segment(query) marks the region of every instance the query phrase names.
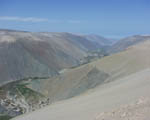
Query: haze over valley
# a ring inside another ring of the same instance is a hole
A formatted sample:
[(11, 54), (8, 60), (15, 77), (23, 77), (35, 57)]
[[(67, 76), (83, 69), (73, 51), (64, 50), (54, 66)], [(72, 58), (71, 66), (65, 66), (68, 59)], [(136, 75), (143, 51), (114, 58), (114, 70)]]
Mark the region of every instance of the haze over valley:
[(0, 120), (150, 120), (150, 114), (150, 33), (149, 29), (150, 23), (150, 18), (149, 14), (150, 8), (150, 4), (149, 0), (127, 0), (123, 1), (117, 0), (113, 0), (109, 1), (105, 0), (74, 0), (64, 0), (60, 1), (56, 0), (36, 0), (25, 1), (15, 0), (11, 1), (7, 0), (1, 0), (0, 3)]
[[(82, 35), (70, 33), (62, 33), (38, 32), (40, 33), (32, 32), (11, 30), (7, 30), (1, 29), (0, 32), (0, 52), (1, 76), (0, 80), (1, 86), (1, 108), (0, 110), (1, 114), (5, 114), (10, 117), (14, 117), (24, 113), (28, 113), (44, 107), (45, 106), (55, 103), (57, 107), (57, 102), (67, 99), (70, 101), (74, 101), (76, 99), (86, 99), (87, 94), (92, 94), (92, 96), (97, 93), (101, 89), (105, 86), (113, 84), (117, 81), (124, 81), (121, 79), (130, 79), (129, 75), (131, 76), (137, 73), (147, 74), (150, 66), (150, 58), (149, 54), (150, 50), (150, 36), (144, 36), (140, 35), (132, 36), (121, 39), (117, 42), (112, 43), (112, 40), (96, 35)], [(44, 111), (45, 119), (51, 118), (55, 119), (59, 119), (56, 115), (49, 117)], [(31, 119), (30, 114), (24, 117), (18, 118), (19, 119)], [(65, 119), (72, 119), (64, 115), (63, 113)], [(112, 89), (116, 89), (114, 84)], [(93, 105), (88, 102), (88, 106)], [(72, 116), (73, 120), (76, 117)], [(99, 100), (100, 95), (97, 99)], [(79, 96), (77, 98), (74, 96)], [(69, 99), (73, 97), (74, 99)], [(51, 110), (51, 106), (49, 109)], [(34, 118), (34, 112), (33, 115)]]

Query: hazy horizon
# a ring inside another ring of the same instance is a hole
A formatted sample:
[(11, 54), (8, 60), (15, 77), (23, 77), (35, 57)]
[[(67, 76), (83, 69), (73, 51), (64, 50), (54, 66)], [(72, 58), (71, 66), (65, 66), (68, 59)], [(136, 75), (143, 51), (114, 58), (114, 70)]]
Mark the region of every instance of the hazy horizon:
[(86, 34), (97, 34), (105, 37), (112, 38), (122, 38), (128, 36), (140, 34), (149, 34), (150, 18), (149, 12), (150, 10), (150, 2), (147, 0), (121, 0), (123, 1), (117, 0), (85, 0), (75, 0), (77, 1), (69, 0), (65, 0), (61, 1), (55, 0), (37, 0), (39, 1), (31, 0), (24, 1), (16, 0), (0, 0), (0, 28), (5, 29), (9, 29), (29, 31), (36, 32), (66, 32)]

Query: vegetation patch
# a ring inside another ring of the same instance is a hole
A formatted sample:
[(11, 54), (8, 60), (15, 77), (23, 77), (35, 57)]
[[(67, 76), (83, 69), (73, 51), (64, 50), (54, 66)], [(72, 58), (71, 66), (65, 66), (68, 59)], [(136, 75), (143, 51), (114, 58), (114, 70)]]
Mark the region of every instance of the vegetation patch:
[(39, 99), (45, 97), (43, 95), (27, 87), (27, 85), (30, 83), (20, 83), (16, 85), (16, 87), (17, 91), (21, 93), (22, 97), (23, 95), (27, 101), (31, 101), (32, 103), (32, 101), (37, 102)]
[(0, 120), (10, 120), (12, 117), (8, 115), (0, 115)]

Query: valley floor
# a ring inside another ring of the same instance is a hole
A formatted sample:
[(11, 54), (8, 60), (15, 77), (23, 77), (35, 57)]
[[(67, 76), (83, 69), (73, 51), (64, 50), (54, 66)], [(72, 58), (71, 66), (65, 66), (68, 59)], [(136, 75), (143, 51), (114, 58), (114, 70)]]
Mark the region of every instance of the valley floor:
[(66, 100), (54, 103), (54, 104), (31, 113), (25, 114), (12, 119), (15, 120), (148, 120), (149, 117), (150, 119), (150, 93), (149, 95), (150, 87), (150, 69), (147, 69), (142, 71), (114, 81), (91, 90), (86, 93), (76, 97)]

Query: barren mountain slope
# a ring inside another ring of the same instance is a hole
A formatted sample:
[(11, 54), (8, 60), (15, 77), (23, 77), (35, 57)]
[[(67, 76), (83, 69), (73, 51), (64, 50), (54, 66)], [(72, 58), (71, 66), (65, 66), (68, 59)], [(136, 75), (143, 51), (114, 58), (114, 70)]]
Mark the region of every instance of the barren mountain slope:
[(39, 80), (36, 84), (35, 86), (36, 81), (32, 83), (32, 81), (29, 86), (29, 87), (45, 95), (46, 96), (50, 97), (51, 101), (54, 102), (58, 100), (66, 99), (80, 94), (87, 91), (88, 90), (97, 86), (105, 83), (110, 82), (119, 78), (121, 78), (146, 69), (150, 68), (150, 55), (149, 57), (150, 49), (150, 43), (148, 40), (147, 42), (133, 46), (127, 50), (120, 53), (109, 56), (88, 64), (83, 65), (79, 67), (71, 69), (64, 69), (61, 73), (60, 75), (50, 78), (44, 81), (44, 82)]
[[(53, 49), (52, 45), (47, 42), (43, 41), (31, 33), (25, 32), (15, 32), (3, 31), (1, 32), (0, 41), (0, 67), (1, 65), (0, 72), (0, 77), (1, 75), (0, 82), (3, 83), (11, 80), (15, 80), (20, 79), (26, 77), (30, 77), (41, 76), (39, 77), (45, 76), (49, 76), (57, 74), (58, 70), (59, 70), (64, 67), (71, 66), (74, 64), (76, 64), (76, 60), (62, 51), (61, 51), (57, 49)], [(67, 59), (67, 60), (64, 59), (68, 58)]]
[(129, 37), (125, 38), (124, 38), (120, 40), (112, 46), (109, 50), (110, 53), (114, 53), (122, 51), (131, 46), (135, 45), (139, 43), (141, 43), (145, 41), (150, 40), (150, 36), (146, 35), (136, 35), (134, 36)]
[(27, 114), (15, 118), (12, 120), (34, 120), (32, 119), (40, 120), (42, 119), (47, 120), (51, 120), (49, 119), (56, 120), (60, 120), (58, 119), (65, 120), (95, 120), (98, 118), (101, 120), (99, 116), (100, 113), (101, 115), (101, 112), (109, 111), (113, 109), (117, 108), (121, 105), (129, 104), (137, 100), (141, 97), (145, 97), (145, 96), (150, 98), (149, 92), (150, 90), (150, 79), (149, 81), (150, 75), (150, 70), (148, 69), (137, 73), (130, 75), (126, 77), (104, 85), (94, 90), (95, 91), (88, 92), (88, 94), (84, 94), (84, 95), (56, 103), (40, 110)]
[(54, 77), (44, 80), (39, 80), (31, 81), (28, 86), (29, 87), (34, 90), (39, 92), (48, 97), (49, 97), (51, 102), (55, 102), (61, 100), (73, 97), (81, 94), (92, 88), (94, 88), (99, 85), (103, 83), (109, 76), (110, 75), (106, 73), (97, 69), (96, 67), (89, 65), (85, 65), (78, 68), (70, 69), (66, 71), (66, 72)]
[[(26, 119), (30, 120), (35, 119), (44, 119), (46, 120), (51, 119), (56, 120), (60, 119), (69, 120), (77, 120), (75, 119), (84, 120), (88, 120), (95, 119), (99, 118), (100, 113), (108, 110), (109, 111), (121, 105), (128, 104), (137, 100), (142, 96), (149, 98), (150, 82), (149, 84), (150, 72), (150, 55), (149, 57), (150, 49), (150, 41), (149, 41), (133, 46), (122, 52), (102, 59), (92, 63), (70, 70), (68, 70), (62, 74), (62, 79), (60, 79), (61, 77), (57, 80), (56, 79), (53, 81), (59, 81), (54, 84), (55, 85), (59, 82), (64, 78), (68, 78), (64, 85), (60, 83), (60, 91), (66, 91), (68, 95), (69, 90), (73, 90), (69, 88), (79, 84), (76, 84), (78, 80), (83, 81), (82, 76), (86, 75), (85, 76), (88, 81), (89, 76), (86, 73), (96, 67), (96, 71), (102, 71), (106, 74), (110, 75), (103, 81), (101, 81), (101, 76), (96, 76), (98, 77), (91, 79), (95, 81), (100, 81), (103, 83), (97, 83), (97, 85), (101, 84), (101, 86), (95, 88), (90, 90), (84, 94), (77, 97), (59, 102), (57, 102), (50, 106), (41, 110), (34, 112), (30, 114), (25, 115), (15, 118), (18, 120), (22, 120)], [(49, 93), (51, 95), (55, 95), (55, 91), (54, 94), (50, 86)], [(58, 96), (64, 95), (66, 94), (60, 93), (58, 88)], [(111, 82), (104, 84), (106, 80)], [(80, 85), (84, 86), (86, 82)], [(48, 81), (47, 84), (51, 85)], [(92, 76), (92, 74), (89, 75)]]
[(105, 57), (99, 60), (92, 63), (90, 64), (95, 66), (99, 69), (109, 74), (110, 76), (109, 81), (115, 80), (115, 79), (123, 77), (139, 71), (141, 71), (145, 69), (150, 68), (150, 42), (149, 40), (142, 43), (137, 44), (130, 47), (124, 51), (117, 54), (114, 54), (110, 56)]
[(89, 35), (84, 36), (88, 39), (88, 40), (93, 41), (99, 44), (99, 45), (106, 46), (114, 44), (113, 43), (113, 41), (111, 40), (98, 35), (91, 34)]
[(70, 67), (78, 65), (80, 63), (80, 59), (83, 59), (88, 53), (91, 50), (98, 49), (96, 48), (95, 47), (95, 43), (93, 43), (87, 40), (83, 37), (74, 34), (68, 33), (36, 33), (20, 31), (6, 30), (0, 30), (0, 76), (1, 76), (0, 80), (0, 84), (5, 83), (12, 80), (16, 80), (29, 77), (46, 77), (56, 75), (61, 69)]

